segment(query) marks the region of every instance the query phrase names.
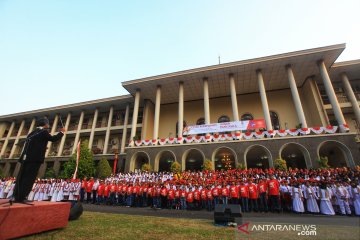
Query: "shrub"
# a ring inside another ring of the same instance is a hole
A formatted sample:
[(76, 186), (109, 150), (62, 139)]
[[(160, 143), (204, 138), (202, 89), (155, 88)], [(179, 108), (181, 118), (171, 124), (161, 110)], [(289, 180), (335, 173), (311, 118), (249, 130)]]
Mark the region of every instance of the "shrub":
[(213, 170), (213, 165), (211, 160), (207, 159), (204, 161), (203, 168), (203, 170)]
[(112, 169), (107, 159), (103, 158), (102, 158), (99, 163), (96, 170), (98, 179), (99, 178), (105, 178), (111, 175), (112, 173)]
[(236, 169), (245, 170), (246, 168), (244, 164), (240, 163), (239, 162), (236, 166)]
[(180, 164), (176, 161), (172, 162), (172, 163), (170, 167), (170, 171), (174, 173), (176, 173), (180, 172), (181, 168)]
[(150, 169), (152, 169), (150, 164), (146, 163), (145, 163), (141, 166), (141, 170), (144, 171), (148, 171), (148, 172), (152, 170)]
[(329, 168), (330, 166), (328, 164), (328, 157), (324, 156), (325, 157), (320, 157), (318, 160), (319, 168)]
[(44, 173), (44, 178), (48, 179), (52, 178), (56, 178), (57, 177), (53, 168), (47, 168), (45, 174)]
[(286, 161), (280, 158), (278, 160), (277, 158), (274, 162), (274, 168), (278, 170), (286, 171), (287, 170), (287, 166)]

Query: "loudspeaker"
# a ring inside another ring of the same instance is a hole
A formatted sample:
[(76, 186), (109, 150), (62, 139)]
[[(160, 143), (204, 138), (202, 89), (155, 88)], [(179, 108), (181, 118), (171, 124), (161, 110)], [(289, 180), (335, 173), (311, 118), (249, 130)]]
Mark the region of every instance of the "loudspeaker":
[(214, 215), (214, 222), (217, 224), (222, 223), (235, 222), (239, 224), (242, 224), (242, 215), (240, 205), (236, 204), (218, 204), (215, 206)]
[(83, 211), (83, 207), (81, 202), (75, 202), (77, 203), (73, 204), (70, 210), (69, 219), (69, 221), (76, 220), (82, 215)]

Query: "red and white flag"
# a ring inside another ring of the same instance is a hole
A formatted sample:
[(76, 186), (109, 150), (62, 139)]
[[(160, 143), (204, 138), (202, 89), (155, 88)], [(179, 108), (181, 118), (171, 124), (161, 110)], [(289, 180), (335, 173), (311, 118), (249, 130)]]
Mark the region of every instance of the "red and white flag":
[(77, 146), (77, 150), (76, 163), (76, 167), (74, 172), (73, 179), (76, 179), (77, 171), (78, 171), (78, 167), (80, 156), (80, 149), (81, 143), (80, 139)]

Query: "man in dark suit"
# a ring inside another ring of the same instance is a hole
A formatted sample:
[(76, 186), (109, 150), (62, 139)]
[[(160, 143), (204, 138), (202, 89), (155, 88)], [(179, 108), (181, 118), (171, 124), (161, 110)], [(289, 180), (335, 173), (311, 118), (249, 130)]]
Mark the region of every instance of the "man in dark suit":
[(55, 142), (59, 140), (63, 137), (65, 129), (60, 129), (59, 133), (53, 136), (48, 132), (49, 126), (49, 122), (47, 118), (42, 118), (37, 121), (37, 128), (28, 135), (24, 147), (24, 149), (20, 157), (21, 167), (18, 175), (16, 179), (16, 184), (14, 190), (14, 202), (25, 202), (26, 197), (30, 192), (35, 179), (37, 175), (39, 169), (45, 158), (45, 154), (48, 141)]

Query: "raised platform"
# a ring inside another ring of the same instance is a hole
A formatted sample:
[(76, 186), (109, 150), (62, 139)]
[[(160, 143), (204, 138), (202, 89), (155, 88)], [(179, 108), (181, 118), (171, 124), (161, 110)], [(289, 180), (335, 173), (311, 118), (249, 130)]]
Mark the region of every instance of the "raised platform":
[[(8, 204), (4, 204), (0, 205), (0, 240), (5, 239), (10, 239), (42, 232), (65, 227), (67, 226), (71, 204), (63, 202), (58, 203), (48, 202), (33, 202), (32, 205), (28, 205), (15, 203), (11, 206)], [(5, 200), (1, 200), (0, 204), (5, 202)]]

